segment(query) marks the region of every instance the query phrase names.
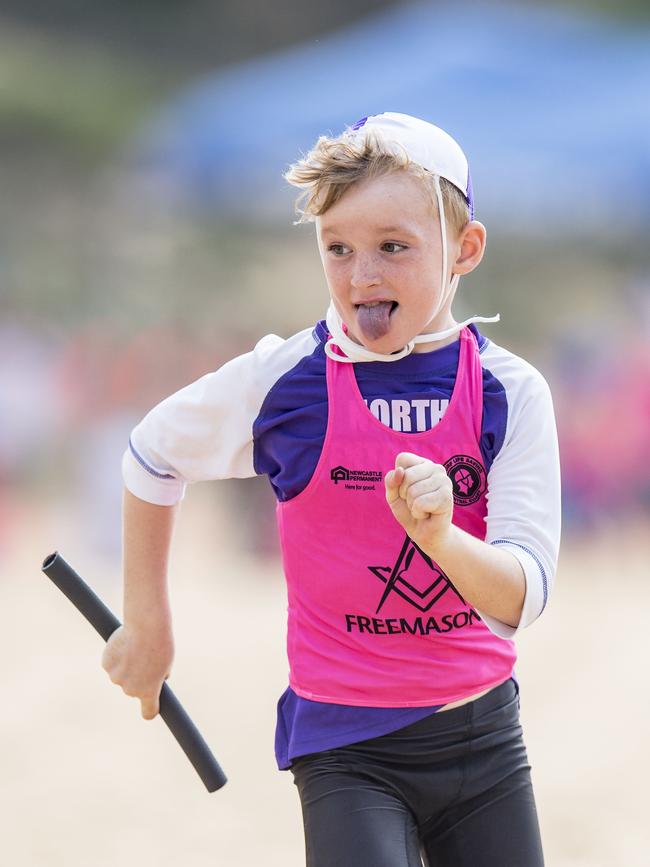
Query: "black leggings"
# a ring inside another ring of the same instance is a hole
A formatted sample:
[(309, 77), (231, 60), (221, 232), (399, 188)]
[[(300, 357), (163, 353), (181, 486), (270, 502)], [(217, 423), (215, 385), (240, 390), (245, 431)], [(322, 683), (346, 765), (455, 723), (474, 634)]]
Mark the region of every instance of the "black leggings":
[(529, 766), (519, 721), (519, 699), (515, 683), (510, 679), (482, 697), (459, 708), (439, 712), (391, 734), (296, 759), (291, 769), (301, 797), (308, 867), (421, 867), (422, 862), (429, 867), (543, 867), (543, 855)]

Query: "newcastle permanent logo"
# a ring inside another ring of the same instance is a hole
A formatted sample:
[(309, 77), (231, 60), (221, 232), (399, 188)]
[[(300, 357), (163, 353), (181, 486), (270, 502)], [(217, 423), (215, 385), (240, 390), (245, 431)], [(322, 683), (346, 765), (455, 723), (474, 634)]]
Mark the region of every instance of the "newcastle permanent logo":
[(330, 473), (330, 477), (333, 483), (337, 486), (342, 481), (344, 489), (353, 490), (375, 490), (377, 484), (382, 482), (383, 474), (381, 471), (368, 470), (352, 470), (340, 465), (331, 469)]

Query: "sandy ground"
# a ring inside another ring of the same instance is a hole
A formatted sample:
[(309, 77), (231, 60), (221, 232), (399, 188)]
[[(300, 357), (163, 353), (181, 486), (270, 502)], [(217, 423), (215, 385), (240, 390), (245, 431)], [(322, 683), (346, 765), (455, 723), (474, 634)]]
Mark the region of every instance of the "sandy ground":
[[(0, 669), (3, 687), (0, 742), (2, 863), (14, 867), (131, 867), (298, 866), (304, 863), (299, 805), (290, 774), (277, 772), (273, 756), (275, 702), (287, 684), (284, 645), (284, 590), (278, 565), (264, 565), (231, 550), (212, 500), (196, 492), (184, 503), (174, 549), (173, 578), (177, 660), (170, 683), (216, 753), (231, 779), (222, 791), (209, 795), (160, 719), (143, 722), (137, 703), (111, 684), (99, 666), (101, 640), (38, 570), (43, 556), (57, 547), (119, 613), (119, 576), (84, 549), (61, 510), (27, 508), (4, 553), (0, 593), (3, 629)], [(624, 535), (608, 533), (564, 548), (555, 595), (543, 618), (518, 638), (523, 723), (533, 772), (548, 867), (635, 867), (648, 864), (650, 825), (646, 819), (649, 727), (648, 675), (648, 529)]]

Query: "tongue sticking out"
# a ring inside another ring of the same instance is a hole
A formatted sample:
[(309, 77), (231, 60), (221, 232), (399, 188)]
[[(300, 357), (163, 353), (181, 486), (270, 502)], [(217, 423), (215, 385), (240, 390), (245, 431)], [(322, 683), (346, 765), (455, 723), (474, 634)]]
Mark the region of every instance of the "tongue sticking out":
[(383, 302), (370, 306), (360, 305), (357, 309), (357, 317), (358, 323), (365, 337), (370, 340), (376, 340), (386, 335), (390, 328), (390, 314), (393, 307), (392, 302)]

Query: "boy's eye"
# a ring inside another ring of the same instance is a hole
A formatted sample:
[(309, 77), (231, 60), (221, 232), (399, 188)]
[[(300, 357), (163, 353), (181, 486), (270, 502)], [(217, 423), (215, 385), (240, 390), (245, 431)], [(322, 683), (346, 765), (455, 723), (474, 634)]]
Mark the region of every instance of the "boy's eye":
[(395, 253), (401, 250), (406, 248), (405, 245), (394, 242), (385, 242), (382, 246), (382, 250), (388, 253)]
[(327, 250), (337, 256), (342, 255), (349, 249), (342, 244), (330, 244)]

